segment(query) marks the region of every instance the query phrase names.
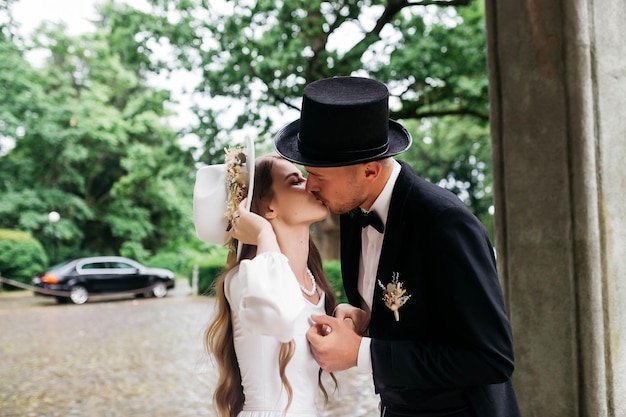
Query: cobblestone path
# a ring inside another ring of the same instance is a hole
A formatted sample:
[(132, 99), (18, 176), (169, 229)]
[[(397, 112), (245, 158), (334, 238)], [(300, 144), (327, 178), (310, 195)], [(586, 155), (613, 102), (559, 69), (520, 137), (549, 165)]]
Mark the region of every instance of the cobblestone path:
[[(211, 399), (215, 377), (212, 365), (203, 349), (202, 334), (212, 312), (212, 299), (189, 295), (189, 288), (177, 281), (177, 289), (164, 299), (145, 299), (102, 297), (94, 299), (83, 305), (59, 305), (52, 299), (33, 296), (30, 292), (0, 293), (0, 417), (200, 417), (213, 415)], [(376, 416), (378, 401), (371, 386), (371, 377), (354, 370), (338, 373), (339, 389), (322, 412), (323, 417), (349, 417)]]

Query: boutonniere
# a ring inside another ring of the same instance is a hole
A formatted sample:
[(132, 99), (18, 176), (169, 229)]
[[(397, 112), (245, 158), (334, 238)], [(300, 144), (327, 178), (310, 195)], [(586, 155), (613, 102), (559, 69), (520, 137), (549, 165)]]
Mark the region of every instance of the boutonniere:
[(392, 272), (392, 281), (385, 286), (378, 279), (378, 284), (383, 290), (383, 300), (385, 304), (394, 314), (395, 320), (399, 321), (399, 310), (409, 299), (411, 295), (406, 293), (406, 290), (403, 283), (399, 281), (399, 272)]

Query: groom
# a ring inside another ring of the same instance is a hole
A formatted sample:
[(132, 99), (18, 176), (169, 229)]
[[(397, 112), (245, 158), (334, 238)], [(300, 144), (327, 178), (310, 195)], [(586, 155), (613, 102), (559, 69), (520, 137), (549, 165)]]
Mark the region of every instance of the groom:
[(341, 262), (344, 287), (350, 304), (366, 311), (370, 318), (367, 336), (360, 336), (341, 320), (353, 310), (338, 310), (337, 317), (313, 316), (315, 324), (307, 334), (315, 358), (324, 370), (337, 371), (355, 366), (372, 372), (375, 388), (381, 399), (381, 416), (520, 417), (516, 398), (510, 378), (514, 368), (512, 336), (497, 275), (493, 249), (484, 227), (455, 195), (418, 177), (407, 164), (392, 158), (410, 147), (411, 136), (402, 125), (389, 119), (387, 87), (375, 80), (353, 77), (337, 77), (311, 83), (304, 89), (301, 117), (283, 128), (275, 137), (275, 149), (285, 158), (304, 167), (308, 173), (306, 186), (334, 213), (340, 214)]

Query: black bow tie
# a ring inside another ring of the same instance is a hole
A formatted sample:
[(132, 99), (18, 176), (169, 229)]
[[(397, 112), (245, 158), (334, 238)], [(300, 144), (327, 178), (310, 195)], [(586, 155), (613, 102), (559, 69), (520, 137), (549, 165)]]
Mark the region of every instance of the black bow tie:
[(368, 212), (364, 212), (358, 207), (351, 211), (354, 218), (361, 226), (363, 228), (371, 226), (381, 234), (384, 232), (384, 226), (382, 221), (378, 214), (374, 211)]

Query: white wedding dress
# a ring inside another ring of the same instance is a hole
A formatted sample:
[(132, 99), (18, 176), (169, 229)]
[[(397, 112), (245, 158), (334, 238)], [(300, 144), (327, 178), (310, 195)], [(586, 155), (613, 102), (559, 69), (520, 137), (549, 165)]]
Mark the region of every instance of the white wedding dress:
[[(318, 417), (316, 404), (319, 392), (317, 387), (319, 366), (312, 356), (305, 336), (311, 325), (310, 315), (325, 315), (324, 303), (325, 299), (323, 292), (316, 306), (305, 299), (285, 256), (276, 252), (265, 252), (250, 260), (243, 260), (238, 267), (231, 271), (225, 281), (225, 293), (231, 307), (235, 349), (241, 373), (245, 402), (239, 417)], [(289, 342), (292, 338), (295, 343), (295, 353), (285, 369), (293, 391), (292, 401), (286, 413), (287, 393), (279, 376), (278, 357), (281, 342)]]

